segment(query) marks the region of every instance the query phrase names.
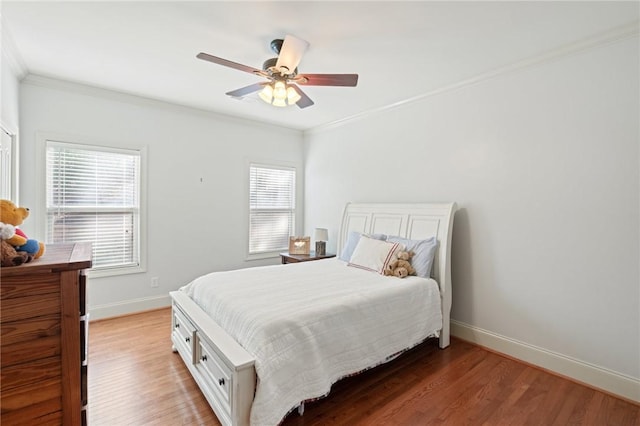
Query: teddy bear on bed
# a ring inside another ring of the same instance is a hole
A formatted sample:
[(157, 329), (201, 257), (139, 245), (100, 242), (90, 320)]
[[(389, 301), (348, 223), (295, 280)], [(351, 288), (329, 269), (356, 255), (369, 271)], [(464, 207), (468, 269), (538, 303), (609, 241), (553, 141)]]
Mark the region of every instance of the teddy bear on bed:
[(414, 254), (412, 251), (399, 251), (396, 256), (387, 266), (384, 271), (384, 276), (395, 276), (401, 278), (403, 278), (409, 275), (415, 275), (416, 273), (415, 269), (411, 265), (410, 261)]
[(45, 244), (34, 239), (29, 239), (25, 233), (18, 228), (29, 215), (29, 210), (26, 208), (16, 206), (12, 201), (4, 199), (0, 199), (0, 220), (5, 224), (9, 224), (15, 227), (15, 235), (5, 241), (9, 243), (18, 251), (23, 251), (29, 253), (35, 259), (39, 258), (45, 252)]
[(0, 266), (2, 267), (17, 266), (32, 260), (32, 256), (23, 251), (18, 252), (11, 244), (6, 241), (15, 235), (15, 227), (12, 225), (0, 222)]

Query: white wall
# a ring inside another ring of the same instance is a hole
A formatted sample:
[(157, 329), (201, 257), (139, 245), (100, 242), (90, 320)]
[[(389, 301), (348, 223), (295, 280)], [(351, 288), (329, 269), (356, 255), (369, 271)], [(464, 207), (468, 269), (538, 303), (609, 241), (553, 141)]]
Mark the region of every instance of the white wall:
[[(168, 304), (168, 292), (188, 283), (194, 277), (210, 271), (279, 263), (279, 258), (247, 262), (248, 176), (245, 167), (247, 159), (285, 162), (296, 166), (300, 172), (299, 199), (303, 199), (302, 136), (300, 132), (227, 117), (45, 78), (30, 76), (21, 85), (22, 178), (21, 182), (22, 204), (31, 207), (33, 220), (29, 219), (23, 227), (30, 236), (42, 239), (44, 211), (43, 200), (37, 199), (38, 187), (43, 185), (43, 172), (37, 170), (40, 136), (45, 133), (69, 135), (72, 139), (114, 146), (147, 147), (148, 248), (146, 273), (89, 279), (89, 309), (93, 319)], [(151, 277), (159, 277), (159, 288), (150, 288)]]
[[(504, 74), (332, 127), (306, 133), (305, 225), (308, 232), (318, 225), (331, 229), (329, 247), (334, 250), (342, 208), (347, 201), (417, 202), (457, 201), (461, 210), (455, 215), (453, 243), (453, 313), (458, 332), (484, 344), (538, 351), (544, 366), (640, 401), (639, 186), (639, 41), (628, 39)], [(616, 381), (616, 386), (607, 386), (606, 380)], [(567, 371), (575, 367), (584, 374)]]
[[(7, 179), (10, 181), (3, 181), (1, 185), (3, 189), (3, 197), (19, 202), (17, 174), (17, 164), (19, 156), (19, 82), (24, 74), (24, 68), (17, 55), (13, 42), (6, 30), (5, 25), (0, 30), (0, 131), (9, 135), (2, 138), (5, 144), (2, 148), (3, 156), (8, 152), (4, 150), (9, 149), (11, 165), (9, 170), (3, 170), (0, 174), (0, 179)], [(12, 178), (4, 177), (6, 172)]]
[(5, 47), (3, 47), (0, 63), (0, 123), (13, 133), (17, 131), (19, 124), (19, 84), (17, 72), (10, 66), (11, 61)]
[(16, 134), (19, 126), (19, 80), (24, 76), (23, 66), (16, 52), (15, 46), (12, 38), (0, 20), (0, 122), (11, 134)]

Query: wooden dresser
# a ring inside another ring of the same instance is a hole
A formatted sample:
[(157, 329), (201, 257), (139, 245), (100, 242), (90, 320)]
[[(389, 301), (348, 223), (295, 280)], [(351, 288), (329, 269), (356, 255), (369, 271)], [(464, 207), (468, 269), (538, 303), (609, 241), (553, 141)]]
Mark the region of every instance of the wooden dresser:
[(47, 245), (45, 254), (41, 258), (20, 266), (0, 268), (0, 321), (1, 325), (0, 356), (1, 393), (0, 398), (0, 421), (3, 426), (21, 424), (56, 425), (86, 425), (88, 317), (86, 311), (86, 278), (83, 270), (91, 267), (91, 243), (78, 243), (73, 244)]

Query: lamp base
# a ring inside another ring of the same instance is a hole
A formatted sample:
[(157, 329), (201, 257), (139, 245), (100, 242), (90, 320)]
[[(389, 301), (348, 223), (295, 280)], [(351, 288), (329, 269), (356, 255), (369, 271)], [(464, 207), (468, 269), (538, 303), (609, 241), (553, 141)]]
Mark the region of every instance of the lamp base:
[(325, 255), (326, 253), (326, 242), (322, 241), (316, 241), (315, 244), (315, 251), (316, 255)]

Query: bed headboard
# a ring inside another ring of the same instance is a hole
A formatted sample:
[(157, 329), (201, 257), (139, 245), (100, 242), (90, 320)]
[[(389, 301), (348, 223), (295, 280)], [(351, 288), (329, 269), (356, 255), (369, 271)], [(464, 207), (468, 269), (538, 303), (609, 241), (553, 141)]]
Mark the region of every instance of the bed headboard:
[(438, 241), (438, 247), (435, 255), (432, 276), (439, 284), (441, 293), (443, 312), (443, 319), (446, 318), (442, 335), (446, 334), (445, 342), (441, 334), (440, 347), (446, 347), (449, 343), (449, 319), (451, 304), (451, 251), (453, 220), (456, 207), (456, 203), (415, 203), (407, 204), (385, 203), (347, 203), (344, 210), (338, 241), (337, 249), (340, 254), (350, 231), (356, 231), (369, 234), (376, 233), (399, 236), (412, 239), (425, 239), (435, 235)]

